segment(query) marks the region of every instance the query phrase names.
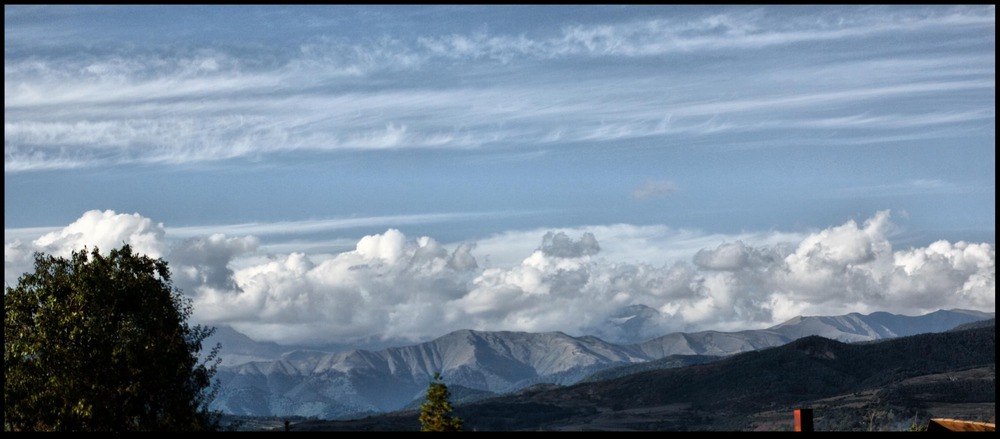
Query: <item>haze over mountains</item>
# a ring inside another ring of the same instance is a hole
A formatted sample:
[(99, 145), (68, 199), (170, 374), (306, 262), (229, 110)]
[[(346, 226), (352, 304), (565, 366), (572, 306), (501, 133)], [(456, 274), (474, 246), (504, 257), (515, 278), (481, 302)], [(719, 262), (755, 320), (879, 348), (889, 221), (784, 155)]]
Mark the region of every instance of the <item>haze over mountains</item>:
[[(691, 333), (672, 333), (631, 343), (611, 343), (594, 336), (575, 337), (559, 332), (536, 333), (459, 330), (424, 343), (378, 350), (344, 350), (286, 347), (271, 343), (258, 343), (229, 328), (222, 328), (205, 346), (221, 342), (223, 363), (217, 375), (222, 387), (212, 407), (229, 414), (264, 416), (314, 416), (327, 419), (343, 418), (400, 409), (422, 397), (434, 373), (441, 373), (449, 385), (498, 394), (509, 393), (538, 383), (573, 384), (598, 371), (616, 366), (641, 363), (674, 355), (728, 355), (782, 345), (803, 337), (814, 335), (846, 342), (878, 340), (924, 333), (945, 331), (962, 324), (991, 318), (995, 314), (962, 310), (942, 310), (921, 316), (904, 316), (881, 312), (865, 315), (855, 313), (839, 316), (798, 317), (768, 329), (733, 332), (704, 331)], [(641, 337), (645, 328), (655, 327), (656, 311), (639, 305), (621, 310), (615, 323), (625, 330), (620, 333)]]

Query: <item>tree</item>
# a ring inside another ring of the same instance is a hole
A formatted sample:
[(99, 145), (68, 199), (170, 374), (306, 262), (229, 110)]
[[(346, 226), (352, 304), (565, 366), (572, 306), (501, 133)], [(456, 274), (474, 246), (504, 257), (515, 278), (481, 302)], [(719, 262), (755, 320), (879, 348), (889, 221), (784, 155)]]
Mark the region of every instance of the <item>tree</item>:
[(435, 373), (433, 380), (430, 384), (427, 393), (427, 401), (421, 405), (421, 413), (419, 419), (422, 425), (422, 431), (461, 431), (463, 427), (462, 420), (456, 417), (452, 417), (451, 413), (453, 409), (450, 403), (450, 393), (446, 385), (441, 381), (441, 377), (439, 373)]
[(197, 431), (218, 429), (219, 414), (207, 409), (218, 387), (211, 382), (218, 364), (218, 345), (201, 361), (199, 357), (203, 342), (215, 329), (186, 323), (192, 311), (191, 301), (172, 285), (166, 261), (132, 253), (128, 244), (104, 257), (96, 248), (88, 254), (86, 249), (73, 253), (71, 259), (35, 253), (35, 272), (22, 274), (15, 287), (4, 286), (5, 327), (5, 372), (4, 431)]

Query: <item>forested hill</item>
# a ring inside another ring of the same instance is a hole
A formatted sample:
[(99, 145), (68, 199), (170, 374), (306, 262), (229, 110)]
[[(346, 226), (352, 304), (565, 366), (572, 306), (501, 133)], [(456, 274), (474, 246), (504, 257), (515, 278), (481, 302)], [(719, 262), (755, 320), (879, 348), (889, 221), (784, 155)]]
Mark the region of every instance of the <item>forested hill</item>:
[[(697, 422), (702, 426), (719, 426), (725, 428), (741, 428), (740, 418), (780, 405), (788, 406), (858, 391), (883, 388), (912, 377), (995, 364), (995, 326), (942, 333), (924, 334), (868, 344), (847, 344), (815, 336), (803, 338), (784, 346), (740, 354), (714, 363), (640, 373), (618, 379), (584, 384), (537, 393), (529, 398), (513, 397), (496, 399), (464, 407), (459, 412), (468, 419), (468, 425), (505, 429), (552, 429), (580, 423), (584, 416), (604, 411), (622, 412), (680, 404), (706, 418)], [(540, 412), (546, 408), (561, 415), (533, 422), (519, 422), (517, 417), (494, 418), (490, 413)], [(636, 429), (657, 428), (655, 423), (633, 425)], [(714, 413), (731, 421), (712, 419)]]

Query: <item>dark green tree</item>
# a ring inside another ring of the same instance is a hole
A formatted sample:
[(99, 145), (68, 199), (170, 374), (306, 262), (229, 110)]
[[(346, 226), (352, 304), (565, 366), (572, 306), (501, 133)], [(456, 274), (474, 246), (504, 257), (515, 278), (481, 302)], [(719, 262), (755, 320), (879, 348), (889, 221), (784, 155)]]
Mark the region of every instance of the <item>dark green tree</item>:
[(207, 409), (218, 387), (211, 382), (218, 364), (218, 345), (203, 359), (198, 358), (204, 341), (215, 329), (186, 323), (191, 313), (191, 301), (172, 285), (167, 262), (134, 253), (128, 244), (103, 256), (96, 249), (73, 252), (71, 259), (35, 253), (35, 271), (21, 276), (16, 287), (4, 286), (5, 331), (5, 376), (4, 431), (200, 431), (217, 429), (220, 415)]
[(421, 405), (421, 411), (419, 419), (422, 425), (422, 431), (461, 431), (463, 427), (461, 418), (450, 416), (453, 409), (450, 403), (450, 393), (446, 385), (441, 381), (441, 377), (439, 373), (435, 373), (433, 381), (431, 382), (427, 392), (427, 401)]

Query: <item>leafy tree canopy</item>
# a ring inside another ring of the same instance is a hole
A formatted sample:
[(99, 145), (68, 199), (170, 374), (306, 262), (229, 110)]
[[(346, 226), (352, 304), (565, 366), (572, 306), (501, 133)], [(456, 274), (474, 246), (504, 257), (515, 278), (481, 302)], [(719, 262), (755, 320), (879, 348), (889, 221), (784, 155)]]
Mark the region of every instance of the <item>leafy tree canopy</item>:
[(450, 393), (447, 387), (441, 380), (440, 374), (435, 373), (434, 378), (429, 387), (427, 393), (427, 402), (421, 405), (421, 411), (419, 419), (422, 425), (422, 431), (461, 431), (463, 427), (462, 419), (450, 416), (453, 409), (450, 403)]
[(35, 253), (35, 272), (22, 274), (15, 287), (4, 286), (5, 333), (5, 376), (4, 431), (193, 431), (217, 429), (218, 414), (207, 410), (216, 388), (211, 382), (217, 367), (217, 345), (203, 361), (198, 359), (203, 340), (215, 330), (200, 325), (190, 326), (186, 322), (191, 313), (191, 301), (172, 285), (166, 261), (132, 253), (129, 244), (104, 256), (98, 250), (73, 252), (71, 259)]

